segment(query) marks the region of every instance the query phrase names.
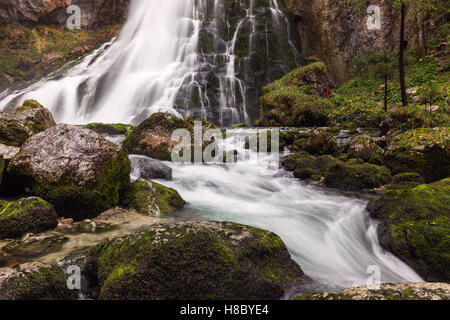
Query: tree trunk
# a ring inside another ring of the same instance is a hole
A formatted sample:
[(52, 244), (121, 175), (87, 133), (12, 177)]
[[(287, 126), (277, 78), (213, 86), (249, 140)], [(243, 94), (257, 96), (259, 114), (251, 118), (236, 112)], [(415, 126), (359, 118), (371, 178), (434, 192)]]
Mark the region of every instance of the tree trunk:
[(387, 87), (388, 83), (388, 77), (386, 73), (384, 76), (384, 108), (386, 113), (388, 110), (388, 100), (387, 102), (388, 91)]
[(408, 106), (406, 91), (405, 75), (404, 66), (404, 61), (405, 41), (404, 37), (405, 29), (405, 15), (406, 7), (404, 3), (405, 2), (402, 2), (401, 7), (401, 16), (400, 37), (399, 60), (399, 73), (401, 92), (402, 102), (403, 106)]

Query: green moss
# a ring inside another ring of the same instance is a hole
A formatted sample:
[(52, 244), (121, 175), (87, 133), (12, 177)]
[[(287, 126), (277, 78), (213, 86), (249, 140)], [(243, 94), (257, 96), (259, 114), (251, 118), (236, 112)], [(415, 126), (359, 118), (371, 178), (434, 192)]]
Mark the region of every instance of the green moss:
[(280, 297), (283, 293), (284, 286), (291, 280), (302, 274), (300, 269), (291, 259), (282, 241), (275, 235), (259, 229), (228, 223), (198, 223), (187, 223), (160, 225), (116, 239), (107, 240), (90, 253), (97, 261), (96, 266), (99, 282), (99, 299), (106, 299), (244, 299), (263, 299)]
[(391, 173), (386, 167), (365, 163), (355, 163), (349, 162), (339, 162), (329, 167), (324, 182), (327, 187), (350, 190), (357, 190), (378, 188), (383, 185), (390, 183), (391, 179)]
[(379, 219), (381, 223), (378, 229), (378, 233), (381, 245), (398, 256), (415, 269), (428, 281), (448, 281), (450, 277), (448, 266), (450, 262), (450, 220), (450, 178), (431, 184), (423, 184), (411, 189), (389, 189), (380, 198), (369, 203), (368, 209), (372, 217)]
[(95, 123), (91, 123), (86, 125), (83, 127), (94, 131), (100, 134), (107, 135), (125, 135), (127, 134), (129, 130), (133, 128), (133, 126), (128, 124), (113, 124)]
[(56, 227), (58, 222), (56, 213), (53, 208), (52, 205), (42, 199), (33, 197), (34, 198), (25, 198), (10, 202), (6, 201), (0, 201), (0, 239), (9, 238), (17, 238), (27, 233), (39, 233)]

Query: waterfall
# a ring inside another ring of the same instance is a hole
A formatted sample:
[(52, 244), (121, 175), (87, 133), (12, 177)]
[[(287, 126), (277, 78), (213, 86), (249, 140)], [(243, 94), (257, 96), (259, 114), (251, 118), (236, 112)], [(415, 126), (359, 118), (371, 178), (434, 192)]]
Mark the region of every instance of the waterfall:
[(135, 0), (131, 2), (129, 18), (120, 35), (71, 67), (66, 67), (32, 84), (17, 90), (6, 90), (0, 94), (0, 110), (9, 111), (26, 99), (35, 99), (50, 109), (58, 122), (77, 124), (92, 122), (102, 122), (107, 123), (120, 122), (137, 124), (155, 112), (168, 112), (181, 116), (201, 117), (223, 126), (250, 121), (256, 118), (261, 87), (271, 82), (298, 65), (301, 59), (289, 28), (289, 22), (276, 0), (258, 1), (256, 8), (253, 0), (228, 1), (224, 0)]

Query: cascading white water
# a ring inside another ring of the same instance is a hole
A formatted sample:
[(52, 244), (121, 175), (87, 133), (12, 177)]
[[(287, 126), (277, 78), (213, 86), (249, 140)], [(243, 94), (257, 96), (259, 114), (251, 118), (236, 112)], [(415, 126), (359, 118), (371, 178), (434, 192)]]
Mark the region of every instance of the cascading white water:
[[(189, 202), (187, 209), (195, 218), (234, 222), (256, 226), (277, 233), (286, 244), (293, 258), (311, 278), (322, 284), (321, 289), (339, 289), (362, 285), (367, 285), (367, 281), (371, 275), (368, 271), (369, 266), (379, 266), (382, 282), (413, 282), (422, 280), (413, 270), (393, 255), (379, 247), (376, 231), (376, 222), (370, 219), (365, 209), (367, 201), (326, 192), (322, 189), (303, 183), (294, 178), (287, 172), (281, 171), (274, 175), (266, 175), (265, 167), (273, 160), (271, 155), (263, 155), (244, 149), (244, 138), (237, 136), (226, 138), (226, 150), (238, 150), (241, 160), (232, 165), (185, 165), (166, 163), (173, 168), (174, 181), (159, 181), (178, 190), (184, 199)], [(187, 212), (182, 212), (179, 216), (185, 216)]]
[[(6, 90), (0, 94), (0, 110), (9, 111), (26, 99), (35, 99), (50, 109), (58, 122), (77, 124), (92, 122), (120, 122), (137, 124), (154, 112), (168, 112), (183, 116), (199, 116), (223, 125), (250, 121), (247, 108), (248, 86), (253, 73), (247, 65), (258, 60), (254, 42), (256, 27), (254, 0), (242, 1), (234, 4), (231, 10), (226, 0), (179, 0), (132, 0), (129, 19), (118, 37), (84, 59), (77, 65), (64, 73), (57, 72), (27, 87), (16, 91)], [(290, 43), (293, 56), (298, 57), (298, 52), (292, 42), (287, 19), (279, 9), (276, 0), (268, 0), (266, 9), (261, 11), (260, 20), (267, 20), (265, 11), (271, 12), (272, 28), (280, 34), (279, 41)], [(272, 70), (269, 78), (265, 77), (260, 85), (264, 85), (278, 77)], [(232, 10), (242, 16), (231, 24)], [(279, 54), (274, 52), (278, 63), (283, 62)], [(254, 103), (253, 109), (257, 108), (257, 96)], [(273, 63), (268, 63), (266, 68), (270, 68)]]

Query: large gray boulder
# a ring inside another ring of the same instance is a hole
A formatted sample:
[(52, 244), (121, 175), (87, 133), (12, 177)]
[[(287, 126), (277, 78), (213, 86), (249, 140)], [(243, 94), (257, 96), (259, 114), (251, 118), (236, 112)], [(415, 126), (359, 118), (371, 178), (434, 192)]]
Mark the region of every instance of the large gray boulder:
[(7, 169), (8, 183), (7, 187), (18, 192), (28, 191), (52, 203), (60, 216), (69, 217), (80, 220), (95, 216), (119, 203), (121, 196), (128, 188), (130, 183), (130, 163), (127, 153), (120, 147), (108, 141), (103, 137), (91, 130), (64, 124), (60, 124), (30, 138), (22, 147), (19, 154), (11, 161)]

